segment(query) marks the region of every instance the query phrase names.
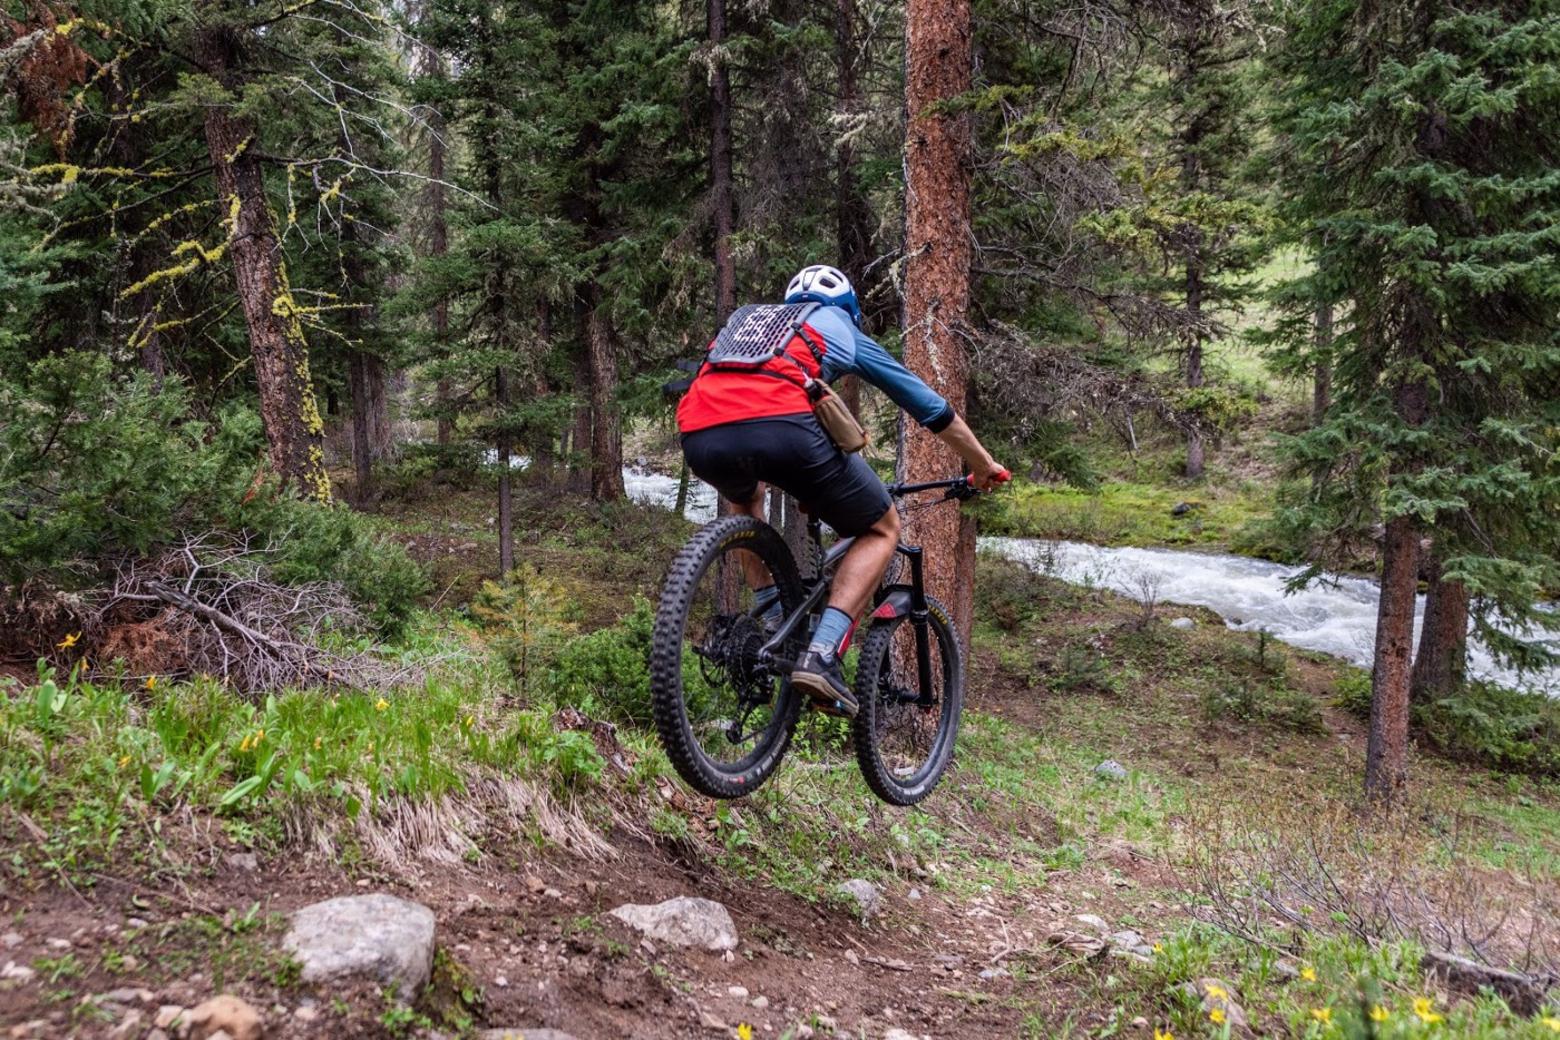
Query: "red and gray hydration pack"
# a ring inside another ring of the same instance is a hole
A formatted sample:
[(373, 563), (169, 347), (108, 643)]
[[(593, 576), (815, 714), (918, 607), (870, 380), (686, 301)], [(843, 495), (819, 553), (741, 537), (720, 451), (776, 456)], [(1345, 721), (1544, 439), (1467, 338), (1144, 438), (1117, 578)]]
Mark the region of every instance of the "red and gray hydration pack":
[(683, 434), (730, 422), (811, 412), (816, 391), (822, 388), (822, 361), (827, 346), (823, 336), (805, 322), (819, 304), (810, 302), (778, 305), (747, 305), (736, 310), (711, 344), (675, 413), (679, 429)]

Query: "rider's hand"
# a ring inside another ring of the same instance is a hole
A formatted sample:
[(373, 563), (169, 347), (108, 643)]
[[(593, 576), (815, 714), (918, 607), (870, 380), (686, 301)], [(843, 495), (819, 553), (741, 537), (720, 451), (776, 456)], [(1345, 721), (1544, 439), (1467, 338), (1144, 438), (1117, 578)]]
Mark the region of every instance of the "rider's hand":
[(974, 468), (969, 477), (970, 483), (982, 492), (990, 491), (997, 486), (1011, 480), (1011, 472), (989, 457), (982, 464)]

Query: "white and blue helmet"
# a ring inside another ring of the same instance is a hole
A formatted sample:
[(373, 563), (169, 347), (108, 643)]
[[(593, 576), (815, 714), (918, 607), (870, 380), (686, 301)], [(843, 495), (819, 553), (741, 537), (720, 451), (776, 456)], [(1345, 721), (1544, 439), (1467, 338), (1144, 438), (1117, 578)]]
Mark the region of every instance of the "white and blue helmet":
[(805, 267), (793, 277), (787, 287), (784, 300), (786, 304), (810, 301), (843, 308), (849, 313), (856, 324), (860, 325), (861, 315), (858, 299), (849, 278), (840, 270), (831, 266), (818, 264)]

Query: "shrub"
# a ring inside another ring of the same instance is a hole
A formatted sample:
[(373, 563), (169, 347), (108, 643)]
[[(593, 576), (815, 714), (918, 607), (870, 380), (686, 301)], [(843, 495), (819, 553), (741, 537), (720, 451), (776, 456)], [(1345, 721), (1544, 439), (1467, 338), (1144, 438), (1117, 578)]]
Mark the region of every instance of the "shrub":
[(493, 648), (517, 682), (523, 695), (529, 693), (533, 680), (545, 675), (555, 661), (564, 642), (574, 631), (571, 615), (574, 607), (566, 588), (543, 575), (530, 565), (523, 565), (511, 574), (505, 583), (484, 582), (471, 602), (471, 613), (488, 634)]
[(648, 600), (636, 596), (632, 611), (614, 625), (570, 641), (559, 654), (548, 680), (552, 694), (560, 706), (575, 707), (591, 717), (604, 717), (639, 725), (648, 724), (652, 718), (648, 663), (654, 615)]
[(90, 587), (119, 558), (151, 555), (185, 535), (214, 530), (247, 534), (270, 578), (287, 585), (329, 580), (339, 583), (383, 635), (398, 634), (426, 585), (423, 573), (401, 547), (375, 532), (367, 519), (352, 512), (278, 495), (253, 485), (264, 447), (260, 421), (250, 410), (227, 408), (209, 422), (191, 421), (189, 392), (174, 378), (157, 385), (144, 372), (117, 378), (107, 357), (84, 352), (53, 356), (33, 363), (17, 377), (0, 384), (0, 532), (0, 581), (15, 586), (32, 578), (63, 589)]
[(1427, 740), (1445, 754), (1485, 763), (1500, 769), (1543, 775), (1560, 775), (1560, 702), (1540, 693), (1520, 691), (1476, 680), (1448, 697), (1414, 706), (1414, 719)]

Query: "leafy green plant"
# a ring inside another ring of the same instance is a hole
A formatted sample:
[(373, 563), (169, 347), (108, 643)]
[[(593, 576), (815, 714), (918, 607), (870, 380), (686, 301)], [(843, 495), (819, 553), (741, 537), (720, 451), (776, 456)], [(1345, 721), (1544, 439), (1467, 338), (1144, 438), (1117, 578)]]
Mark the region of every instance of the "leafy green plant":
[(636, 597), (632, 610), (615, 625), (572, 640), (561, 651), (547, 681), (548, 688), (559, 705), (579, 708), (588, 715), (643, 725), (651, 721), (648, 657), (654, 616), (649, 601)]

